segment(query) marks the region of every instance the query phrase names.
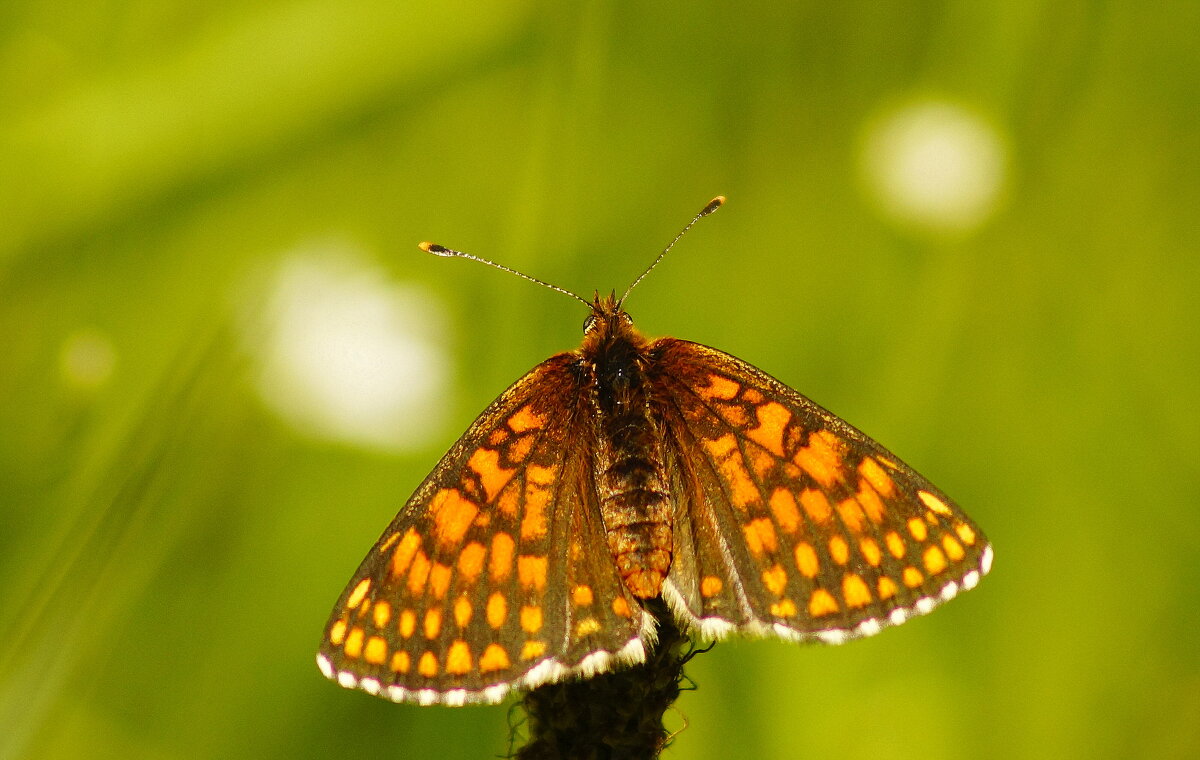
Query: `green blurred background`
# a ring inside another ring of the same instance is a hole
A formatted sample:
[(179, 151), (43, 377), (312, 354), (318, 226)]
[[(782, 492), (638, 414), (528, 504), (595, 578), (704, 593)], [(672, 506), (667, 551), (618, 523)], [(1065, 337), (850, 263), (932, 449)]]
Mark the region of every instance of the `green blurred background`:
[(957, 497), (996, 545), (996, 569), (977, 589), (929, 617), (840, 649), (731, 640), (689, 666), (698, 688), (679, 700), (671, 758), (1197, 757), (1200, 753), (1200, 419), (1195, 398), (1200, 379), (1200, 52), (1200, 3), (1089, 2), (735, 3), (333, 3), (329, 2), (60, 4), (12, 1), (0, 5), (0, 758), (379, 757), (485, 758), (507, 751), (508, 706), (453, 709), (394, 705), (326, 682), (312, 660), (328, 610), (364, 553), (441, 453), (505, 384), (551, 353), (578, 345), (580, 304), (482, 266), (424, 256), (414, 246), (424, 238), (487, 256), (576, 291), (622, 289), (711, 195), (727, 194), (728, 206), (692, 232), (629, 302), (642, 330), (711, 343), (755, 363), (860, 426)]

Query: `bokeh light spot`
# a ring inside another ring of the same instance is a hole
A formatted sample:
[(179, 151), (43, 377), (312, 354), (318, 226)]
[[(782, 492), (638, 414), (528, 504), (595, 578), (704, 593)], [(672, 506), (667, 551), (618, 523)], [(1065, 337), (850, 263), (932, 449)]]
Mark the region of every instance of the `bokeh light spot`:
[(300, 250), (286, 257), (261, 286), (248, 289), (254, 302), (242, 311), (252, 317), (243, 320), (246, 343), (258, 363), (257, 389), (265, 404), (292, 427), (307, 435), (373, 449), (396, 452), (419, 447), (440, 433), (448, 361), (444, 351), (444, 311), (436, 298), (416, 285), (396, 283), (350, 246), (326, 246), (320, 250)]
[(112, 376), (116, 361), (116, 353), (112, 343), (106, 334), (94, 328), (83, 328), (69, 335), (63, 343), (59, 355), (59, 370), (64, 383), (69, 387), (79, 390), (93, 390), (105, 384)]
[(961, 106), (944, 101), (924, 100), (889, 111), (868, 124), (862, 146), (861, 161), (864, 181), (873, 197), (894, 221), (940, 233), (959, 234), (977, 229), (998, 207), (1006, 185), (1008, 166), (1007, 142), (998, 127)]

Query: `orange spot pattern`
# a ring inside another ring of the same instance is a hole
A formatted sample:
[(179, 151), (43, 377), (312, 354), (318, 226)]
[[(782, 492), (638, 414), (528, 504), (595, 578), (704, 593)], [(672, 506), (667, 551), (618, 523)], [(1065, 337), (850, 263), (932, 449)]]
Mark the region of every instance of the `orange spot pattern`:
[(403, 638), (408, 638), (412, 636), (415, 631), (416, 621), (416, 616), (415, 611), (406, 609), (401, 612), (398, 629), (400, 634)]
[(840, 565), (844, 565), (848, 562), (849, 556), (849, 547), (847, 542), (841, 535), (834, 535), (829, 540), (829, 546), (830, 554), (835, 563)]
[(819, 525), (825, 525), (830, 521), (832, 514), (832, 509), (828, 500), (823, 492), (813, 489), (807, 489), (800, 494), (800, 503), (811, 520)]
[(881, 550), (879, 546), (873, 539), (867, 538), (862, 538), (859, 543), (860, 552), (869, 565), (873, 567), (879, 567), (881, 562), (882, 556)]
[(521, 555), (518, 559), (518, 580), (521, 586), (527, 589), (535, 589), (540, 592), (546, 590), (548, 558), (544, 556)]
[(628, 618), (632, 618), (632, 610), (627, 600), (623, 597), (615, 597), (611, 605), (614, 613), (615, 614), (621, 617)]
[(785, 429), (791, 420), (791, 412), (777, 402), (769, 402), (756, 407), (756, 412), (759, 423), (758, 427), (745, 431), (745, 435), (750, 439), (778, 457), (784, 457), (783, 434)]
[(394, 653), (391, 659), (390, 666), (391, 670), (398, 673), (407, 673), (411, 666), (410, 654), (400, 649)]
[(795, 498), (789, 490), (782, 488), (776, 488), (769, 499), (769, 505), (777, 523), (784, 533), (793, 534), (798, 530), (800, 523), (800, 515)]
[(352, 608), (357, 607), (363, 599), (370, 588), (371, 582), (369, 579), (363, 579), (354, 589), (351, 594), (346, 603), (347, 607)]
[(429, 512), (434, 524), (434, 535), (439, 544), (445, 549), (456, 549), (478, 513), (478, 508), (474, 502), (463, 497), (457, 489), (443, 489), (436, 494), (430, 504)]
[(462, 675), (471, 671), (472, 667), (472, 659), (469, 646), (466, 641), (456, 640), (451, 645), (446, 656), (446, 663), (445, 668), (446, 672), (455, 675)]
[(877, 525), (883, 523), (885, 516), (885, 507), (877, 492), (867, 480), (860, 482), (860, 487), (856, 494), (856, 499), (869, 519)]
[(743, 531), (747, 546), (753, 555), (760, 557), (765, 553), (773, 553), (777, 550), (778, 545), (774, 527), (770, 520), (766, 518), (760, 518), (751, 521), (743, 527)]
[(971, 527), (964, 523), (960, 523), (955, 526), (955, 531), (964, 544), (969, 546), (973, 546), (975, 542), (975, 534)]
[(356, 627), (351, 630), (345, 641), (344, 650), (345, 655), (350, 658), (358, 658), (361, 654), (362, 648), (364, 641), (364, 630)]
[(455, 601), (454, 612), (455, 622), (459, 628), (464, 628), (468, 625), (473, 613), (472, 604), (466, 596), (461, 596)]
[(942, 538), (942, 543), (946, 553), (952, 561), (957, 561), (963, 559), (965, 552), (961, 544), (952, 536), (948, 534), (944, 534)]
[(819, 562), (815, 551), (811, 545), (802, 542), (796, 545), (794, 552), (797, 566), (802, 575), (808, 578), (815, 578), (819, 571)]
[(777, 595), (781, 595), (786, 587), (787, 583), (787, 575), (785, 570), (778, 564), (776, 564), (762, 572), (762, 578), (764, 585), (773, 593)]
[(463, 548), (458, 557), (457, 567), (464, 583), (469, 585), (475, 582), (482, 571), (487, 548), (477, 541), (472, 541)]
[(760, 498), (759, 492), (746, 468), (738, 449), (736, 439), (731, 432), (716, 439), (705, 440), (703, 444), (714, 461), (716, 461), (722, 477), (730, 491), (730, 499), (734, 506), (744, 510), (750, 505), (756, 503)]
[(376, 636), (372, 636), (367, 641), (363, 653), (363, 658), (366, 662), (377, 665), (383, 664), (387, 658), (388, 648), (386, 642), (382, 637)]
[(533, 640), (526, 642), (522, 648), (521, 659), (526, 661), (535, 659), (542, 656), (545, 652), (546, 646), (545, 642)]
[(809, 602), (809, 614), (814, 617), (820, 617), (838, 612), (839, 608), (837, 601), (834, 598), (826, 589), (818, 588), (812, 592)]
[(951, 515), (952, 513), (948, 506), (939, 498), (932, 493), (922, 490), (917, 493), (919, 498), (929, 509), (938, 514), (945, 516)]
[(426, 638), (432, 640), (437, 638), (441, 628), (441, 622), (442, 616), (440, 608), (435, 607), (427, 610), (424, 621), (424, 633)]
[(529, 404), (519, 409), (508, 418), (507, 423), (508, 427), (515, 433), (520, 434), (542, 427), (545, 421), (545, 418), (531, 411)]
[(858, 534), (863, 532), (864, 526), (864, 516), (863, 511), (858, 501), (854, 498), (850, 498), (839, 502), (837, 507), (838, 513), (844, 525), (853, 533)]
[(342, 620), (337, 620), (331, 627), (329, 635), (330, 642), (335, 646), (341, 646), (345, 638), (347, 627), (346, 621)]
[(789, 599), (784, 599), (771, 605), (770, 610), (771, 615), (778, 617), (789, 617), (793, 616), (798, 612), (795, 603)]
[(429, 585), (429, 589), (434, 599), (440, 600), (444, 598), (448, 590), (452, 574), (451, 567), (435, 562), (431, 567), (428, 581)]
[(391, 573), (393, 577), (399, 577), (407, 571), (412, 560), (421, 543), (421, 537), (413, 528), (409, 528), (393, 552), (391, 566)]
[(584, 585), (576, 585), (572, 591), (572, 601), (577, 606), (588, 606), (592, 604), (593, 600), (593, 593), (591, 587)]
[(740, 388), (740, 384), (723, 376), (715, 375), (708, 376), (708, 387), (700, 389), (701, 396), (711, 399), (733, 400), (736, 396)]
[(411, 564), (408, 580), (408, 588), (411, 595), (415, 597), (421, 595), (424, 589), (432, 564), (423, 552), (418, 551)]
[(500, 645), (493, 643), (488, 645), (480, 659), (479, 664), (479, 668), (482, 673), (489, 673), (507, 669), (511, 666), (507, 653)]
[(910, 518), (908, 522), (909, 532), (916, 541), (921, 542), (925, 541), (927, 537), (927, 530), (925, 522), (918, 518)]
[(487, 503), (491, 503), (500, 491), (513, 477), (515, 470), (503, 468), (499, 465), (500, 453), (493, 449), (480, 448), (473, 453), (468, 461), (468, 466), (478, 476), (483, 487)]
[(881, 576), (878, 581), (879, 598), (884, 601), (892, 597), (896, 594), (898, 587), (892, 579), (886, 576)]
[(946, 569), (947, 563), (945, 555), (940, 547), (936, 545), (932, 545), (927, 548), (923, 555), (923, 561), (926, 571), (929, 575), (935, 575), (940, 573)]
[(861, 608), (871, 603), (871, 595), (870, 590), (866, 583), (858, 574), (848, 573), (843, 577), (843, 596), (848, 608)]
[(489, 596), (486, 607), (486, 616), (488, 624), (494, 629), (499, 630), (503, 625), (507, 617), (507, 601), (503, 594), (499, 592), (495, 592)]
[(706, 598), (710, 598), (720, 593), (723, 588), (723, 581), (718, 577), (710, 575), (703, 578), (700, 585), (700, 591), (702, 596)]
[(826, 429), (810, 434), (808, 444), (798, 449), (793, 461), (825, 488), (829, 488), (844, 478), (844, 468), (840, 452), (842, 445), (835, 435)]
[(372, 613), (373, 618), (376, 628), (384, 628), (390, 620), (391, 614), (391, 607), (389, 603), (381, 600), (375, 603)]
[(427, 651), (421, 657), (418, 662), (418, 673), (427, 678), (432, 678), (436, 676), (438, 672), (438, 662), (436, 656), (431, 652)]
[(540, 606), (522, 606), (520, 613), (520, 625), (527, 633), (537, 633), (541, 628), (543, 624), (543, 614)]
[(895, 493), (895, 484), (888, 475), (872, 457), (865, 457), (859, 466), (858, 471), (861, 476), (872, 488), (875, 492), (887, 498), (891, 498)]
[(490, 578), (493, 582), (499, 584), (505, 581), (511, 573), (515, 543), (513, 539), (508, 533), (498, 532), (493, 537), (489, 565)]

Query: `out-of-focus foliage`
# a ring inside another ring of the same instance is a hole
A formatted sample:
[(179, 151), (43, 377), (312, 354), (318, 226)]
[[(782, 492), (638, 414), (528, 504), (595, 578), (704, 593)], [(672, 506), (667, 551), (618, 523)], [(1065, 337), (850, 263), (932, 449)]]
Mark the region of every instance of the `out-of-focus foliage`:
[(14, 0), (0, 10), (0, 758), (488, 757), (507, 748), (507, 707), (450, 709), (392, 705), (327, 683), (312, 660), (326, 614), (363, 553), (454, 437), (508, 382), (552, 352), (578, 344), (580, 304), (484, 267), (423, 256), (414, 245), (425, 238), (487, 256), (582, 293), (623, 288), (708, 198), (723, 192), (730, 204), (691, 233), (629, 302), (643, 330), (709, 342), (762, 367), (871, 433), (957, 498), (996, 544), (996, 569), (977, 589), (928, 618), (838, 649), (765, 642), (724, 642), (689, 667), (698, 688), (680, 700), (673, 757), (1194, 757), (1200, 753), (1200, 526), (1195, 498), (1200, 489), (1200, 235), (1200, 64), (1197, 3), (580, 3), (107, 3), (76, 6)]

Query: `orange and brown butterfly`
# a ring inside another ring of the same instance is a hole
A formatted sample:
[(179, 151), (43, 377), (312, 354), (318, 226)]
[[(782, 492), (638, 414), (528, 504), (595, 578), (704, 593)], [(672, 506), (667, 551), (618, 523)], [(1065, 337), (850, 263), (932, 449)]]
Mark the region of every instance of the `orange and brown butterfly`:
[[(317, 659), (323, 673), (340, 684), (398, 701), (455, 705), (499, 702), (510, 690), (599, 673), (643, 660), (657, 633), (647, 602), (662, 597), (681, 628), (705, 639), (737, 633), (835, 644), (902, 623), (975, 586), (990, 567), (993, 553), (981, 531), (945, 494), (876, 442), (799, 393), (736, 357), (683, 339), (642, 337), (623, 307), (625, 298), (691, 226), (725, 202), (718, 196), (697, 215), (621, 297), (577, 298), (590, 308), (580, 349), (552, 356), (519, 379), (483, 412), (412, 495), (359, 567), (331, 614)], [(427, 253), (468, 258), (547, 284), (479, 257), (422, 242)]]

